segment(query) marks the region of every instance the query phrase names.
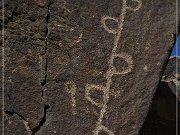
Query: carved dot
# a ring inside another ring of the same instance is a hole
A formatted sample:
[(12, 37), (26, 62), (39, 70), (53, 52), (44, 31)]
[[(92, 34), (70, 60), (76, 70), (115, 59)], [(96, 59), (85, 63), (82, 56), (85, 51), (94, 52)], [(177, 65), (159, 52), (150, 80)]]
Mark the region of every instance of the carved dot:
[(113, 63), (115, 68), (118, 72), (122, 72), (124, 70), (128, 68), (128, 64), (124, 59), (120, 57), (116, 57), (115, 59), (114, 57)]

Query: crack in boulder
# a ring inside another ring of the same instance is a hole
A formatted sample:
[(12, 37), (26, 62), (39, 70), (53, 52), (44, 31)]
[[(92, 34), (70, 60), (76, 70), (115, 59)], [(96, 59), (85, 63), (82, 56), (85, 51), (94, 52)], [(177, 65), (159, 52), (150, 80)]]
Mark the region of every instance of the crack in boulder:
[(47, 110), (51, 107), (48, 105), (44, 105), (44, 115), (38, 126), (33, 129), (32, 131), (32, 135), (35, 135), (41, 128), (45, 123), (46, 121), (46, 114)]
[(23, 116), (16, 112), (6, 111), (5, 110), (5, 114), (12, 116), (17, 116), (21, 119), (24, 124), (25, 128), (27, 131), (29, 135), (33, 135), (33, 132), (29, 126), (29, 123), (28, 122)]

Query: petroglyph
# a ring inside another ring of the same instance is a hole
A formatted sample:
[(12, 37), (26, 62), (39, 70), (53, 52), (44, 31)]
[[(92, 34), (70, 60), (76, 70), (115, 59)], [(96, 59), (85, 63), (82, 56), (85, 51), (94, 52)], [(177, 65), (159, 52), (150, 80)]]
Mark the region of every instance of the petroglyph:
[(75, 116), (76, 112), (76, 100), (75, 96), (76, 90), (77, 89), (75, 83), (73, 81), (69, 81), (65, 83), (65, 88), (70, 95), (71, 95), (71, 100), (72, 112)]
[(113, 59), (114, 61), (114, 58), (118, 58), (116, 57), (122, 58), (128, 63), (128, 67), (124, 68), (123, 69), (121, 72), (117, 71), (115, 67), (113, 67), (114, 69), (113, 70), (113, 74), (119, 74), (117, 75), (124, 74), (131, 72), (131, 71), (133, 67), (133, 61), (131, 56), (125, 53), (121, 53), (119, 54), (114, 54)]
[[(82, 41), (83, 33), (84, 32), (82, 32), (77, 39), (73, 40), (70, 44), (70, 47), (72, 47), (76, 45)], [(73, 29), (73, 28), (72, 27), (72, 29)]]
[(148, 66), (146, 64), (143, 69), (146, 73), (148, 70)]
[[(140, 9), (142, 5), (142, 1), (140, 0), (131, 0), (138, 3), (137, 6), (138, 7), (133, 8), (129, 6), (125, 5), (126, 7), (126, 9), (128, 9), (132, 11), (136, 11)], [(126, 3), (125, 2), (125, 4), (126, 4)]]
[[(101, 20), (102, 25), (103, 27), (107, 32), (115, 35), (115, 37), (113, 45), (114, 45), (111, 54), (111, 56), (108, 62), (109, 66), (109, 68), (106, 73), (106, 78), (107, 82), (106, 82), (105, 86), (92, 84), (87, 84), (85, 90), (86, 88), (86, 93), (85, 95), (86, 99), (94, 105), (100, 107), (101, 107), (100, 115), (98, 121), (97, 120), (97, 125), (93, 132), (95, 134), (93, 135), (98, 135), (100, 131), (104, 130), (107, 134), (111, 135), (114, 135), (114, 133), (102, 124), (103, 119), (107, 109), (107, 104), (109, 100), (110, 90), (110, 89), (112, 82), (112, 76), (115, 74), (119, 75), (124, 74), (126, 74), (132, 71), (133, 65), (133, 61), (131, 56), (123, 52), (119, 53), (116, 52), (121, 35), (121, 33), (123, 29), (123, 25), (127, 11), (128, 10), (132, 11), (136, 11), (140, 9), (142, 5), (142, 1), (140, 0), (132, 0), (132, 1), (137, 3), (137, 6), (134, 8), (127, 5), (127, 0), (123, 0), (122, 9), (119, 18), (117, 18), (109, 16), (103, 16)], [(120, 72), (115, 69), (113, 62), (114, 58), (118, 58), (116, 57), (122, 58), (128, 63), (128, 67), (122, 69), (124, 70)], [(103, 103), (98, 103), (93, 100), (90, 96), (90, 92), (95, 89), (98, 90), (103, 91)], [(114, 21), (118, 23), (118, 28), (116, 29), (110, 29), (106, 24), (106, 20), (110, 20)]]
[(106, 20), (112, 20), (118, 23), (118, 19), (116, 18), (115, 18), (108, 16), (103, 16), (101, 20), (101, 24), (102, 24), (104, 29), (108, 32), (114, 34), (118, 33), (117, 32), (117, 31), (109, 28), (106, 24)]
[(82, 41), (83, 32), (82, 34), (81, 32), (80, 37), (79, 35), (77, 42), (76, 40), (76, 44)]
[(103, 107), (103, 103), (98, 103), (94, 101), (93, 100), (90, 96), (90, 91), (95, 90), (99, 90), (104, 92), (105, 91), (105, 87), (104, 87), (100, 85), (95, 85), (93, 84), (89, 85), (91, 84), (87, 84), (85, 90), (86, 88), (86, 92), (85, 95), (86, 99), (87, 99), (94, 105), (98, 106), (99, 107)]

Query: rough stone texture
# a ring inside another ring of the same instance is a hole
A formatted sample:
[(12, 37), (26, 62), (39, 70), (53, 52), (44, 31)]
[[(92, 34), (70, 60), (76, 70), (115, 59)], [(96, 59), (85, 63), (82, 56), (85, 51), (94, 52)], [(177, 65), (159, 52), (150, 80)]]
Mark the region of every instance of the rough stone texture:
[[(43, 91), (41, 82), (44, 82), (45, 74), (43, 74), (45, 69), (45, 62), (43, 63), (44, 52), (46, 47), (46, 28), (47, 6), (40, 4), (42, 2), (35, 1), (18, 0), (16, 1), (9, 1), (5, 8), (5, 52), (5, 111), (22, 116), (27, 123), (32, 132), (35, 132), (38, 127), (43, 120), (45, 116), (44, 110), (45, 106), (43, 98)], [(13, 133), (17, 134), (15, 128), (13, 128)]]
[(174, 94), (177, 95), (178, 100), (180, 100), (180, 59), (179, 55), (178, 57), (171, 56), (173, 57), (170, 57), (168, 64), (165, 71), (163, 75), (162, 81), (166, 82), (169, 86)]
[[(5, 24), (6, 67), (5, 68), (5, 108), (6, 112), (20, 116), (25, 121), (33, 134), (42, 135), (100, 135), (137, 135), (146, 115), (152, 98), (157, 85), (161, 77), (165, 63), (169, 56), (174, 39), (173, 35), (175, 32), (175, 10), (176, 4), (175, 0), (162, 0), (150, 1), (142, 0), (142, 5), (140, 0), (46, 0), (19, 0), (15, 1), (11, 1), (6, 5)], [(14, 134), (19, 134), (14, 130)]]
[(5, 114), (5, 128), (4, 132), (5, 130), (4, 134), (7, 135), (19, 135), (17, 134), (22, 135), (28, 135), (32, 134), (30, 129), (29, 128), (27, 124), (29, 124), (21, 118), (22, 117), (15, 114), (11, 115), (13, 114)]
[[(3, 106), (3, 102), (2, 89), (2, 85), (0, 85), (0, 106), (2, 109)], [(0, 124), (0, 132), (2, 133), (3, 132), (2, 129), (3, 122), (2, 119), (1, 119)], [(0, 62), (2, 63), (2, 56), (1, 53), (2, 55), (2, 50), (0, 50)], [(0, 74), (2, 77), (2, 65), (1, 63), (0, 66)], [(1, 118), (2, 118), (3, 114), (3, 111), (1, 110), (0, 113)], [(0, 84), (2, 84), (2, 79), (0, 79)]]

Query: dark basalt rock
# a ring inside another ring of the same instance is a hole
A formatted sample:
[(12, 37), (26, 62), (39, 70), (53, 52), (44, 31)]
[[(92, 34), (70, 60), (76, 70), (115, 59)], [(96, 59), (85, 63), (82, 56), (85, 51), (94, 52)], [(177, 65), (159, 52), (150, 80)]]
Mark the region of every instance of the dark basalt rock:
[(19, 116), (15, 114), (9, 114), (5, 113), (5, 123), (4, 121), (5, 125), (4, 134), (7, 135), (15, 135), (15, 134), (19, 135), (17, 134), (22, 135), (20, 134), (24, 135), (28, 135), (32, 134), (31, 131), (28, 126), (28, 123)]
[[(8, 5), (5, 6), (5, 14), (4, 18), (5, 28), (4, 38), (5, 40), (4, 44), (5, 48), (5, 57), (4, 55), (5, 61), (5, 85), (4, 83), (5, 89), (5, 94), (4, 98), (5, 102), (5, 111), (17, 114), (24, 117), (24, 119), (28, 122), (29, 126), (32, 131), (36, 129), (39, 125), (45, 115), (44, 112), (44, 102), (42, 94), (43, 90), (41, 85), (41, 81), (43, 80), (44, 76), (43, 72), (45, 69), (45, 65), (42, 61), (42, 58), (46, 56), (42, 54), (46, 47), (46, 22), (47, 10), (48, 12), (47, 6), (41, 7), (39, 6), (38, 1), (27, 1), (23, 0), (23, 1), (18, 0), (16, 1), (9, 1)], [(15, 130), (11, 132), (17, 134)]]
[[(137, 135), (142, 124), (145, 118), (153, 96), (169, 56), (174, 40), (173, 34), (175, 33), (175, 15), (176, 0), (158, 0), (154, 1), (138, 0), (48, 0), (35, 0), (31, 1), (23, 0), (9, 1), (5, 8), (5, 47), (6, 51), (5, 60), (5, 111), (22, 116), (27, 123), (32, 134), (43, 135), (97, 135), (101, 134), (116, 135)], [(14, 134), (20, 134), (14, 130)]]

